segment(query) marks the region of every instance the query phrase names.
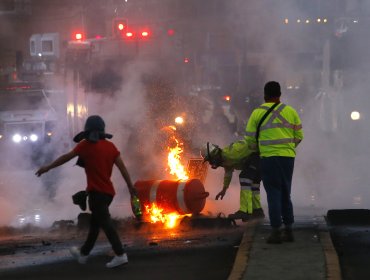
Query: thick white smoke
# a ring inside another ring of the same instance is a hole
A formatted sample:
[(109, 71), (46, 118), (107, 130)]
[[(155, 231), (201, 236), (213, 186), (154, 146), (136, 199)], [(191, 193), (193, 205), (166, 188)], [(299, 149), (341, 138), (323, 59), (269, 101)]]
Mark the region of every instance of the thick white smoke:
[[(368, 172), (369, 160), (367, 141), (369, 129), (365, 104), (369, 104), (368, 89), (364, 78), (368, 72), (364, 59), (367, 55), (367, 50), (370, 40), (360, 32), (362, 27), (355, 24), (361, 22), (364, 27), (365, 18), (353, 16), (366, 13), (369, 5), (349, 0), (347, 5), (331, 6), (320, 1), (305, 2), (293, 1), (239, 1), (234, 13), (239, 16), (239, 23), (244, 24), (250, 41), (264, 42), (261, 46), (266, 58), (265, 81), (273, 80), (280, 81), (282, 88), (282, 101), (296, 108), (302, 119), (306, 139), (298, 147), (293, 181), (292, 198), (297, 211), (314, 207), (321, 214), (325, 214), (327, 209), (336, 208), (369, 208)], [(295, 53), (316, 53), (310, 60), (293, 58)], [(358, 122), (350, 119), (351, 111), (361, 111), (361, 118)], [(295, 86), (294, 82), (305, 87), (296, 94), (286, 86)], [(329, 20), (326, 27), (317, 23), (317, 18)], [(353, 15), (342, 22), (338, 21), (338, 15)], [(290, 24), (284, 23), (286, 18)], [(260, 90), (262, 95), (263, 83)]]
[[(246, 47), (240, 57), (252, 62), (258, 60), (256, 53), (263, 53), (262, 61), (254, 62), (263, 66), (263, 79), (257, 89), (262, 98), (263, 84), (270, 80), (280, 81), (282, 88), (282, 101), (295, 107), (302, 118), (305, 138), (297, 150), (292, 196), (296, 210), (315, 208), (322, 215), (329, 208), (369, 208), (369, 171), (369, 157), (367, 145), (369, 130), (366, 105), (369, 101), (367, 85), (368, 74), (355, 65), (342, 71), (338, 64), (340, 59), (350, 62), (365, 59), (370, 40), (358, 33), (353, 25), (349, 25), (346, 33), (340, 34), (343, 38), (336, 37), (337, 31), (344, 32), (342, 25), (329, 22), (335, 18), (328, 16), (328, 26), (312, 23), (318, 18), (325, 19), (324, 11), (337, 11), (341, 8), (348, 13), (355, 13), (362, 9), (369, 10), (369, 4), (353, 1), (351, 5), (330, 8), (330, 4), (323, 5), (321, 10), (317, 8), (318, 1), (254, 1), (234, 0), (227, 3), (221, 28), (229, 26), (231, 31), (238, 30), (235, 35), (246, 39)], [(88, 114), (99, 114), (105, 119), (107, 132), (114, 135), (113, 141), (119, 148), (134, 182), (140, 179), (165, 179), (161, 178), (142, 178), (163, 169), (163, 158), (159, 158), (152, 141), (155, 134), (152, 127), (142, 127), (145, 122), (149, 105), (145, 95), (146, 87), (142, 80), (143, 76), (158, 71), (160, 66), (136, 60), (115, 71), (124, 78), (119, 90), (110, 96), (87, 92), (89, 106)], [(41, 209), (46, 226), (59, 219), (75, 219), (79, 212), (78, 207), (71, 204), (71, 195), (86, 186), (84, 171), (73, 161), (39, 178), (34, 175), (35, 170), (2, 170), (0, 185), (0, 201), (2, 212), (0, 224), (13, 224), (20, 213), (31, 215)], [(239, 193), (238, 170), (234, 174), (233, 181), (223, 201), (215, 201), (215, 197), (222, 187), (223, 169), (209, 170), (205, 186), (210, 195), (203, 213), (226, 214), (239, 210)], [(113, 179), (117, 192), (112, 208), (113, 215), (123, 217), (131, 215), (125, 183), (115, 169)], [(192, 136), (196, 147), (208, 141), (223, 146), (238, 138), (228, 132), (220, 133), (205, 126)], [(292, 49), (318, 55), (294, 60)], [(56, 192), (53, 199), (49, 199), (44, 187), (50, 183)], [(358, 122), (352, 121), (349, 114), (353, 110), (360, 111), (362, 117)], [(55, 145), (54, 157), (70, 149), (62, 145)], [(329, 39), (332, 53), (325, 53), (324, 48)], [(265, 193), (261, 187), (262, 204), (266, 210)], [(289, 86), (302, 85), (301, 90), (293, 91)], [(303, 32), (305, 21), (308, 17), (312, 21)], [(148, 141), (135, 141), (135, 137), (147, 137)], [(298, 19), (302, 19), (301, 28), (289, 24), (296, 24)], [(284, 21), (285, 17), (290, 20), (288, 26)], [(219, 123), (214, 119), (213, 127)], [(318, 32), (316, 27), (326, 31)]]

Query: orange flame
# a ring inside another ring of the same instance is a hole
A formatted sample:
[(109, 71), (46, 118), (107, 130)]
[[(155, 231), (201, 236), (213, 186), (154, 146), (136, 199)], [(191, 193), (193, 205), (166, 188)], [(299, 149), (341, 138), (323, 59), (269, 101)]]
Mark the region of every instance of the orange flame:
[(191, 214), (189, 214), (181, 215), (175, 212), (173, 212), (165, 214), (163, 213), (164, 209), (160, 208), (154, 203), (152, 203), (151, 206), (147, 205), (145, 205), (146, 213), (149, 217), (151, 223), (155, 223), (160, 222), (164, 224), (165, 228), (171, 229), (175, 227), (179, 224), (181, 218), (185, 216), (191, 216)]
[(168, 155), (168, 165), (170, 174), (176, 176), (178, 180), (186, 180), (189, 178), (185, 169), (181, 162), (181, 154), (183, 153), (183, 149), (181, 146), (184, 144), (180, 143), (173, 135), (172, 139), (175, 141), (176, 145), (174, 148), (168, 147), (169, 152)]

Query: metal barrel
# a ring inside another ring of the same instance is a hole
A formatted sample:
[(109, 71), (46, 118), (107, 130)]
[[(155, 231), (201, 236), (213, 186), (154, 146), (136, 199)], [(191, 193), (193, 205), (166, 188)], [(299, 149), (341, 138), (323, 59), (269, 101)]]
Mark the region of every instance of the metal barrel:
[(201, 212), (205, 206), (206, 200), (209, 194), (205, 189), (202, 183), (199, 179), (190, 179), (185, 181), (181, 180), (139, 180), (134, 184), (139, 198), (143, 213), (145, 213), (145, 205), (150, 205), (154, 202), (159, 207), (164, 209), (165, 212), (177, 212), (180, 214), (197, 214)]

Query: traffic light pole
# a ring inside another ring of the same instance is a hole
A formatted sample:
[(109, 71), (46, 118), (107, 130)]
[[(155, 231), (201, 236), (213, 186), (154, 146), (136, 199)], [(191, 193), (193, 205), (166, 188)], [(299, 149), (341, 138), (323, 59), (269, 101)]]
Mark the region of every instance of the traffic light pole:
[(77, 95), (78, 97), (79, 81), (79, 70), (74, 67), (73, 70), (73, 127), (72, 132), (73, 130), (73, 135), (76, 135), (78, 132), (78, 100)]

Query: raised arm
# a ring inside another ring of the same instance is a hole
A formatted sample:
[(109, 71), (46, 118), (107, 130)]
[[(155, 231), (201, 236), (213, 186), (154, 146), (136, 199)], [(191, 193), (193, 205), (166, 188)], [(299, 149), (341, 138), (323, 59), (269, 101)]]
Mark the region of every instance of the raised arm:
[(77, 155), (73, 150), (63, 155), (62, 155), (55, 160), (51, 163), (47, 165), (40, 167), (38, 170), (35, 174), (35, 175), (40, 176), (44, 173), (48, 172), (49, 170), (59, 166), (67, 162), (73, 158), (77, 156)]

